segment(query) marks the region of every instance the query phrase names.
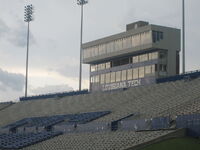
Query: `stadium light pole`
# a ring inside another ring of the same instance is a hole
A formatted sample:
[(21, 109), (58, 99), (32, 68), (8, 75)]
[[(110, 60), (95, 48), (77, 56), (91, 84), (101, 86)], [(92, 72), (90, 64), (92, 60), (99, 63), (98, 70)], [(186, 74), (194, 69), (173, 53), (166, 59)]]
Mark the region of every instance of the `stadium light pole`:
[(185, 0), (182, 0), (182, 68), (183, 66), (182, 70), (184, 74), (185, 72)]
[(83, 6), (88, 3), (88, 0), (77, 0), (77, 4), (81, 6), (81, 29), (80, 33), (81, 31), (80, 36), (80, 63), (79, 70), (80, 68), (79, 73), (79, 91), (81, 91), (82, 85), (82, 46), (83, 32)]
[(30, 5), (25, 6), (24, 19), (24, 21), (28, 23), (27, 32), (27, 47), (26, 62), (26, 74), (25, 89), (25, 97), (27, 97), (27, 93), (28, 81), (28, 65), (29, 51), (29, 37), (30, 25), (29, 25), (32, 20), (33, 22), (33, 8), (32, 4)]

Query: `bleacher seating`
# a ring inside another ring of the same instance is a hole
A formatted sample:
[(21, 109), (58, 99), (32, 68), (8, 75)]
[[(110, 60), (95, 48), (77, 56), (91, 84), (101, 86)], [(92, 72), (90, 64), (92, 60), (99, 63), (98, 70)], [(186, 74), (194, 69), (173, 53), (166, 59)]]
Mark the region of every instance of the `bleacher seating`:
[(87, 123), (94, 120), (104, 116), (112, 112), (108, 111), (103, 111), (101, 112), (95, 112), (76, 114), (59, 115), (53, 116), (39, 117), (25, 118), (21, 120), (15, 122), (7, 125), (3, 127), (3, 129), (7, 128), (12, 132), (16, 132), (17, 128), (22, 127), (30, 128), (31, 127), (43, 127), (46, 129), (52, 130), (51, 129), (53, 126), (63, 122), (63, 124), (67, 125), (70, 124), (74, 125), (75, 124), (82, 124)]
[(26, 97), (20, 97), (20, 101), (35, 100), (47, 99), (52, 98), (57, 98), (57, 97), (59, 98), (69, 96), (79, 95), (86, 94), (90, 93), (87, 91), (89, 90), (84, 90), (80, 91), (74, 91), (68, 92), (56, 93), (52, 93), (41, 95), (32, 96)]
[[(1, 120), (0, 125), (1, 127), (24, 118), (25, 118), (60, 115), (65, 114), (80, 114), (86, 112), (95, 112), (107, 110), (113, 112), (93, 121), (93, 123), (110, 123), (134, 112), (138, 112), (141, 114), (133, 118), (139, 122), (136, 127), (138, 132), (132, 131), (124, 131), (118, 130), (114, 132), (110, 131), (106, 131), (101, 133), (75, 133), (65, 134), (38, 144), (25, 148), (26, 149), (66, 149), (86, 149), (95, 145), (94, 149), (125, 149), (154, 139), (169, 133), (174, 132), (173, 130), (165, 131), (141, 131), (144, 129), (151, 128), (151, 122), (143, 118), (153, 118), (169, 116), (173, 119), (176, 115), (181, 115), (200, 112), (200, 78), (195, 77), (188, 81), (182, 80), (177, 80), (173, 82), (163, 82), (163, 83), (137, 87), (128, 89), (124, 91), (101, 93), (96, 93), (81, 95), (69, 96), (61, 98), (56, 98), (34, 101), (25, 101), (14, 104), (0, 112), (0, 118)], [(128, 124), (122, 124), (128, 126)]]
[(177, 116), (176, 121), (176, 127), (179, 128), (187, 128), (188, 130), (187, 135), (188, 133), (188, 136), (196, 137), (200, 137), (200, 114), (190, 114), (186, 115), (181, 115)]
[(1, 102), (0, 105), (0, 111), (12, 105), (13, 104), (15, 103), (12, 102)]
[(51, 138), (62, 134), (62, 132), (41, 132), (39, 133), (27, 133), (21, 134), (17, 133), (15, 134), (0, 134), (0, 148), (5, 149), (17, 149), (25, 147), (29, 145), (31, 145)]
[(65, 134), (43, 142), (36, 145), (33, 145), (22, 150), (32, 150), (37, 149), (44, 150), (48, 149), (49, 150), (73, 150), (71, 149), (80, 150), (86, 150), (90, 149), (99, 150), (114, 150), (127, 149), (142, 143), (150, 141), (157, 138), (168, 134), (173, 132), (175, 131), (159, 131), (147, 132), (143, 132), (127, 131), (129, 132), (123, 131), (110, 132), (89, 133), (69, 134)]
[(112, 113), (109, 111), (105, 111), (103, 112), (95, 112), (85, 113), (70, 115), (69, 118), (70, 118), (69, 121), (71, 123), (77, 123), (81, 124), (86, 123), (99, 118), (106, 115)]
[(116, 131), (118, 129), (118, 125), (120, 121), (124, 120), (133, 116), (134, 116), (134, 114), (130, 114), (130, 115), (124, 117), (117, 120), (111, 122), (111, 131)]
[(156, 80), (157, 83), (172, 82), (179, 80), (183, 80), (184, 79), (188, 80), (200, 77), (200, 70), (196, 70), (196, 71), (189, 72), (179, 75), (169, 77), (161, 78)]
[(158, 118), (153, 118), (151, 123), (152, 127), (151, 129), (154, 130), (166, 129), (170, 128), (170, 117), (156, 117)]

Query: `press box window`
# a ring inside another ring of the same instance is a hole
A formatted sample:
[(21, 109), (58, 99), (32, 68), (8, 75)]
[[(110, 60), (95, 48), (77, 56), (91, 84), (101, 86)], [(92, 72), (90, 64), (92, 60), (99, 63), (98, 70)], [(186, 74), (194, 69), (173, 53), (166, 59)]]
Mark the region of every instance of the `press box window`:
[(157, 31), (153, 31), (152, 34), (153, 38), (153, 42), (156, 43), (156, 42), (164, 39), (164, 35), (163, 32)]
[(144, 67), (140, 67), (139, 70), (139, 78), (144, 78)]
[(127, 71), (127, 80), (132, 80), (133, 78), (133, 71), (134, 70), (130, 69), (128, 70)]
[(110, 73), (107, 73), (106, 76), (106, 83), (110, 83)]
[(112, 72), (111, 75), (111, 83), (115, 82), (116, 80), (115, 79), (116, 75), (115, 72)]
[(105, 83), (105, 74), (101, 74), (101, 78), (100, 76), (101, 80), (100, 83), (103, 84)]
[(91, 79), (91, 83), (94, 83), (94, 76), (92, 76)]
[(117, 71), (119, 72), (116, 72), (116, 82), (120, 82), (121, 80), (121, 71)]
[(111, 67), (111, 66), (110, 62), (107, 62), (106, 65), (106, 69), (112, 68)]
[(95, 70), (95, 65), (91, 65), (91, 72), (94, 72)]
[(138, 68), (134, 68), (133, 71), (133, 79), (138, 79)]
[(138, 56), (134, 56), (132, 61), (134, 62), (132, 63), (138, 63), (139, 61), (139, 57)]
[(151, 66), (145, 66), (145, 75), (147, 75), (151, 74)]
[(122, 73), (122, 81), (125, 81), (127, 78), (127, 74), (126, 70), (123, 70)]

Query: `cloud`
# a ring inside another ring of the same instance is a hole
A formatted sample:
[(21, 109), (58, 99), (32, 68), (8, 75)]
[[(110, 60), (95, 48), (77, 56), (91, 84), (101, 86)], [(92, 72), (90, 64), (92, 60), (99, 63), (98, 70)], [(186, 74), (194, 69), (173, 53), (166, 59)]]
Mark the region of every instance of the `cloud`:
[(73, 88), (65, 84), (61, 85), (47, 85), (43, 87), (39, 87), (34, 89), (32, 89), (29, 91), (33, 94), (41, 94), (52, 93), (61, 92), (72, 91), (73, 89)]
[(8, 87), (9, 88), (15, 91), (22, 91), (24, 87), (24, 79), (25, 77), (21, 74), (14, 73), (10, 73), (6, 71), (5, 71), (0, 68), (0, 91), (7, 91)]
[(0, 21), (0, 38), (3, 38), (7, 32), (11, 31), (10, 30), (8, 26), (6, 24), (1, 18)]
[[(12, 28), (7, 25), (1, 18), (0, 21), (0, 38), (5, 40), (9, 42), (11, 44), (18, 47), (25, 47), (27, 43), (27, 28), (25, 24), (21, 20), (17, 20), (16, 25), (17, 23), (17, 27), (12, 27)], [(36, 44), (36, 40), (31, 31), (30, 34), (30, 43), (32, 44)]]

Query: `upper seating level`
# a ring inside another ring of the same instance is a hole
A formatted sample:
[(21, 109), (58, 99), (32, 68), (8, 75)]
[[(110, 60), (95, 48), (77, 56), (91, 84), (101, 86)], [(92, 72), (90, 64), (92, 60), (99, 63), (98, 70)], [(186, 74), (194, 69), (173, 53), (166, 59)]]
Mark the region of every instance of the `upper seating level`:
[(45, 99), (54, 98), (60, 98), (68, 96), (72, 96), (86, 94), (90, 93), (87, 91), (89, 90), (83, 90), (81, 91), (74, 91), (68, 92), (56, 93), (52, 93), (48, 94), (40, 95), (25, 97), (21, 97), (20, 100), (20, 101), (35, 100)]
[(11, 102), (3, 102), (1, 103), (0, 104), (0, 111), (12, 105), (13, 104), (15, 103)]

